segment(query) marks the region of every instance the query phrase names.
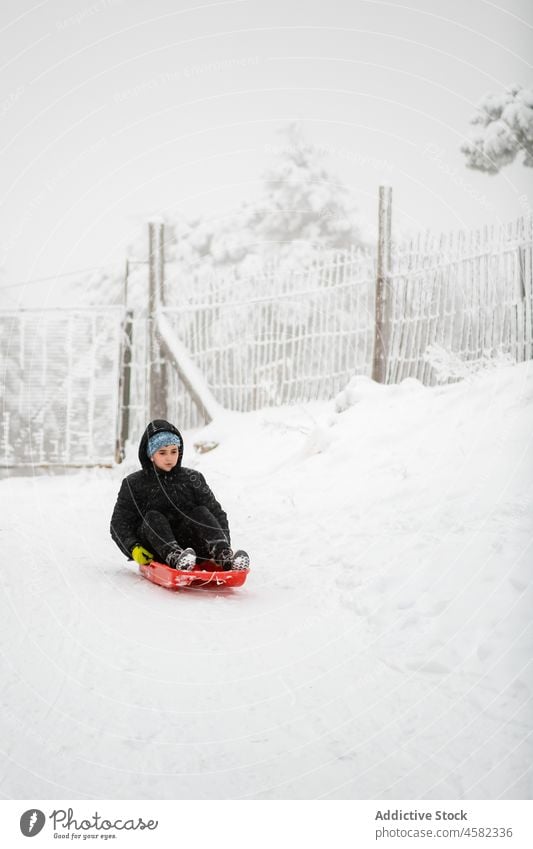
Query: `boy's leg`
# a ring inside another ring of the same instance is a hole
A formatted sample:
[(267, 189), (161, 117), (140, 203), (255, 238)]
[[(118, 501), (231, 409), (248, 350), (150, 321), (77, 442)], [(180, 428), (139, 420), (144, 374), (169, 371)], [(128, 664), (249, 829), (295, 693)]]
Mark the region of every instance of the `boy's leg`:
[(216, 518), (206, 507), (199, 506), (193, 509), (188, 515), (183, 517), (179, 523), (172, 522), (172, 529), (180, 545), (193, 547), (198, 557), (202, 559), (208, 559), (212, 557), (215, 550), (229, 549), (230, 545), (226, 535)]
[(170, 550), (178, 544), (173, 530), (169, 522), (165, 516), (158, 511), (152, 510), (146, 513), (141, 528), (141, 534), (145, 543), (147, 548), (152, 552), (157, 560), (164, 562)]

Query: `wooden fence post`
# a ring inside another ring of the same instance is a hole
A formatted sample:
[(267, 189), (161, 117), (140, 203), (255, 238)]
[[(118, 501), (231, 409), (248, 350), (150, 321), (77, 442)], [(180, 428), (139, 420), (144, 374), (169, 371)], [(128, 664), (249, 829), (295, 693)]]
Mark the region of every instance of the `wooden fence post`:
[(125, 446), (129, 437), (130, 419), (131, 387), (133, 327), (133, 310), (126, 310), (122, 331), (119, 385), (119, 433), (116, 446), (115, 461), (120, 464), (125, 456)]
[(167, 404), (166, 389), (163, 378), (161, 345), (157, 331), (156, 312), (160, 304), (162, 280), (162, 267), (164, 260), (162, 253), (162, 227), (160, 223), (149, 222), (149, 289), (148, 312), (149, 364), (149, 419), (158, 418), (167, 419)]
[(379, 186), (378, 241), (377, 267), (376, 286), (374, 343), (373, 350), (372, 379), (377, 382), (385, 384), (386, 380), (388, 345), (388, 329), (387, 325), (389, 300), (388, 290), (389, 286), (388, 274), (391, 266), (391, 229), (392, 187)]
[(164, 222), (160, 222), (158, 228), (157, 251), (157, 274), (158, 302), (160, 306), (165, 306), (165, 252), (164, 248), (165, 234), (165, 226)]
[[(165, 224), (162, 220), (158, 226), (157, 251), (157, 302), (159, 307), (165, 307)], [(169, 365), (167, 360), (165, 348), (158, 332), (157, 339), (159, 351), (159, 373), (160, 391), (161, 397), (164, 401), (162, 406), (164, 411), (163, 418), (168, 419), (169, 400), (168, 395), (169, 386), (168, 371)]]

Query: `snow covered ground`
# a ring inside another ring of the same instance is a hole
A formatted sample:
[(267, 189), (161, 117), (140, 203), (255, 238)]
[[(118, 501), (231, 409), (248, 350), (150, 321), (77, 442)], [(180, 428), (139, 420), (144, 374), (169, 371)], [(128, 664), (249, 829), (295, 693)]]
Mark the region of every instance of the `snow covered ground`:
[(532, 798), (532, 633), (531, 543), (533, 536), (533, 364), (495, 369), (449, 387), (426, 389), (413, 381), (384, 389), (361, 377), (335, 402), (222, 416), (200, 436), (221, 440), (218, 449), (199, 456), (189, 444), (184, 463), (202, 470), (230, 516), (234, 545), (249, 549), (254, 568), (242, 590), (166, 591), (142, 579), (111, 542), (107, 527), (121, 477), (137, 465), (65, 476), (13, 478), (0, 483), (2, 551), (0, 625), (2, 691), (0, 717), (2, 798)]

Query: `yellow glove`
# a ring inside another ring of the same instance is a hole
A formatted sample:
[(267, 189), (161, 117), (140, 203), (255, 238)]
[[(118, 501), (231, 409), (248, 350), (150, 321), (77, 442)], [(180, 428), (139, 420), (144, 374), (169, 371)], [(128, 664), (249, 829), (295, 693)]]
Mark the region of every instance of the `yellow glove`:
[(132, 550), (132, 559), (140, 565), (146, 565), (150, 563), (155, 557), (141, 545), (136, 545)]

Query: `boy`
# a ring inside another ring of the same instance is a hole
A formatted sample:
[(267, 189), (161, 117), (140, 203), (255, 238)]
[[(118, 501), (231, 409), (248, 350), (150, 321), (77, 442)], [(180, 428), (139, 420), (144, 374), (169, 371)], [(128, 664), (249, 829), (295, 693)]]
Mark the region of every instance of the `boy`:
[(111, 520), (110, 531), (113, 539), (123, 553), (140, 564), (146, 564), (155, 559), (177, 569), (190, 570), (194, 568), (197, 554), (202, 560), (213, 559), (222, 570), (249, 569), (249, 557), (245, 551), (239, 550), (234, 554), (230, 546), (230, 535), (227, 517), (200, 472), (181, 466), (183, 451), (183, 440), (177, 428), (166, 420), (154, 420), (148, 424), (139, 444), (139, 458), (142, 470), (129, 475), (123, 480)]

